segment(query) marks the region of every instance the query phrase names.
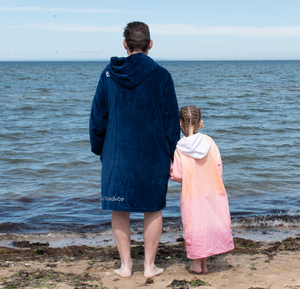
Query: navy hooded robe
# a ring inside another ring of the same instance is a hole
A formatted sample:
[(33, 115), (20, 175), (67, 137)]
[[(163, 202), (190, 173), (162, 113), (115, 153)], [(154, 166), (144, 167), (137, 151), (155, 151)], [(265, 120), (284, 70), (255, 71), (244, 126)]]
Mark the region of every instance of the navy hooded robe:
[(90, 118), (90, 138), (92, 150), (95, 154), (99, 155), (102, 163), (101, 184), (102, 209), (131, 212), (153, 212), (163, 209), (166, 204), (166, 197), (170, 168), (170, 161), (173, 157), (177, 142), (180, 136), (179, 117), (178, 106), (173, 83), (170, 73), (160, 66), (144, 53), (135, 53), (126, 58), (112, 57), (110, 63), (102, 72), (93, 101)]

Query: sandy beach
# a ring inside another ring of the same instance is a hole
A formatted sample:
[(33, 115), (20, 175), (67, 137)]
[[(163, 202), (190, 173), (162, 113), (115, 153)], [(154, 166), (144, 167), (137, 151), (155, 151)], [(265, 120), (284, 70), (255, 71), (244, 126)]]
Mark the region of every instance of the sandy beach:
[(216, 288), (269, 289), (293, 289), (300, 288), (300, 237), (295, 237), (273, 242), (254, 241), (247, 239), (234, 237), (235, 249), (228, 253), (216, 256), (210, 257), (208, 261), (209, 274), (196, 274), (188, 270), (190, 262), (186, 257), (184, 242), (184, 238), (179, 238), (173, 243), (168, 242), (160, 244), (156, 260), (157, 265), (164, 268), (164, 273), (158, 276), (147, 279), (143, 277), (143, 242), (132, 239), (133, 274), (131, 278), (122, 278), (115, 274), (114, 270), (119, 267), (120, 262), (116, 247), (112, 245), (99, 246), (75, 245), (60, 247), (53, 247), (46, 243), (23, 241), (15, 241), (14, 247), (0, 247), (0, 289), (19, 288), (62, 288), (67, 289), (100, 288), (127, 289), (138, 288), (205, 288), (212, 289)]

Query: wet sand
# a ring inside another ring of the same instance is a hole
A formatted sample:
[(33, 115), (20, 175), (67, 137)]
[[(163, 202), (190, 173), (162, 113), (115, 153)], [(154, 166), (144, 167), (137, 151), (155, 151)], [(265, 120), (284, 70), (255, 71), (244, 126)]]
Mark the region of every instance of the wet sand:
[[(137, 239), (142, 238), (142, 234), (133, 234), (132, 242), (133, 274), (131, 278), (122, 278), (115, 274), (114, 270), (120, 266), (120, 262), (116, 247), (109, 238), (109, 231), (102, 239), (97, 241), (93, 240), (93, 245), (78, 245), (56, 246), (59, 241), (55, 245), (33, 241), (15, 240), (14, 247), (0, 247), (0, 289), (19, 288), (72, 288), (76, 289), (91, 288), (111, 288), (115, 289), (132, 288), (208, 288), (213, 289), (218, 288), (273, 289), (300, 289), (300, 237), (288, 238), (278, 241), (254, 241), (234, 236), (235, 249), (228, 253), (210, 257), (208, 261), (209, 274), (196, 274), (188, 270), (190, 262), (186, 257), (184, 242), (180, 231), (175, 231), (163, 233), (163, 238), (158, 250), (156, 264), (165, 269), (164, 273), (156, 277), (147, 279), (143, 277), (143, 242)], [(256, 237), (269, 237), (268, 233), (256, 232)], [(86, 236), (72, 242), (76, 243), (80, 240), (92, 241)], [(66, 245), (61, 237), (60, 245)], [(167, 239), (172, 238), (173, 242)]]

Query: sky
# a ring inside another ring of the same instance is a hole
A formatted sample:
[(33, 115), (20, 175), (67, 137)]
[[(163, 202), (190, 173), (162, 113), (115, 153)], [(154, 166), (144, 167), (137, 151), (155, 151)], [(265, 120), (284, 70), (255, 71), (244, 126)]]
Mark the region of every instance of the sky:
[(151, 36), (154, 43), (153, 47), (149, 52), (149, 56), (157, 60), (300, 60), (300, 0), (180, 0), (153, 0), (149, 1), (133, 0), (111, 0), (107, 1), (99, 0), (72, 1), (0, 0), (0, 61), (63, 60), (109, 60), (111, 56), (126, 57), (126, 52), (123, 46), (123, 30), (128, 22), (141, 21), (149, 25)]

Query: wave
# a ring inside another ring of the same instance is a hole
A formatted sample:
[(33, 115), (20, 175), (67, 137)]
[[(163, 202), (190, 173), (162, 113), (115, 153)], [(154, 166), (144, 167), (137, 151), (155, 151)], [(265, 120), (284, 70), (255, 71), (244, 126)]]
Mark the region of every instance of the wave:
[(31, 229), (33, 229), (27, 225), (23, 223), (19, 223), (5, 222), (0, 224), (0, 233), (18, 233), (25, 232)]
[(232, 221), (232, 228), (276, 228), (280, 227), (283, 228), (300, 227), (300, 213), (299, 213), (294, 210), (289, 210), (286, 214), (268, 215), (261, 216), (245, 217), (234, 218)]
[[(15, 223), (7, 222), (0, 224), (0, 233), (2, 236), (6, 234), (21, 234), (25, 233), (46, 234), (52, 233), (53, 234), (96, 234), (106, 232), (111, 230), (111, 224), (108, 218), (100, 223), (93, 225), (77, 225), (74, 223), (46, 224), (42, 227), (34, 226), (30, 226), (23, 223)], [(268, 215), (247, 217), (232, 217), (232, 229), (266, 229), (287, 228), (291, 228), (295, 229), (300, 228), (300, 214), (292, 211), (287, 214)], [(163, 222), (163, 233), (183, 231), (182, 226), (181, 217), (165, 217)], [(143, 219), (137, 219), (135, 220), (131, 220), (131, 225), (132, 233), (137, 234), (143, 231)]]

